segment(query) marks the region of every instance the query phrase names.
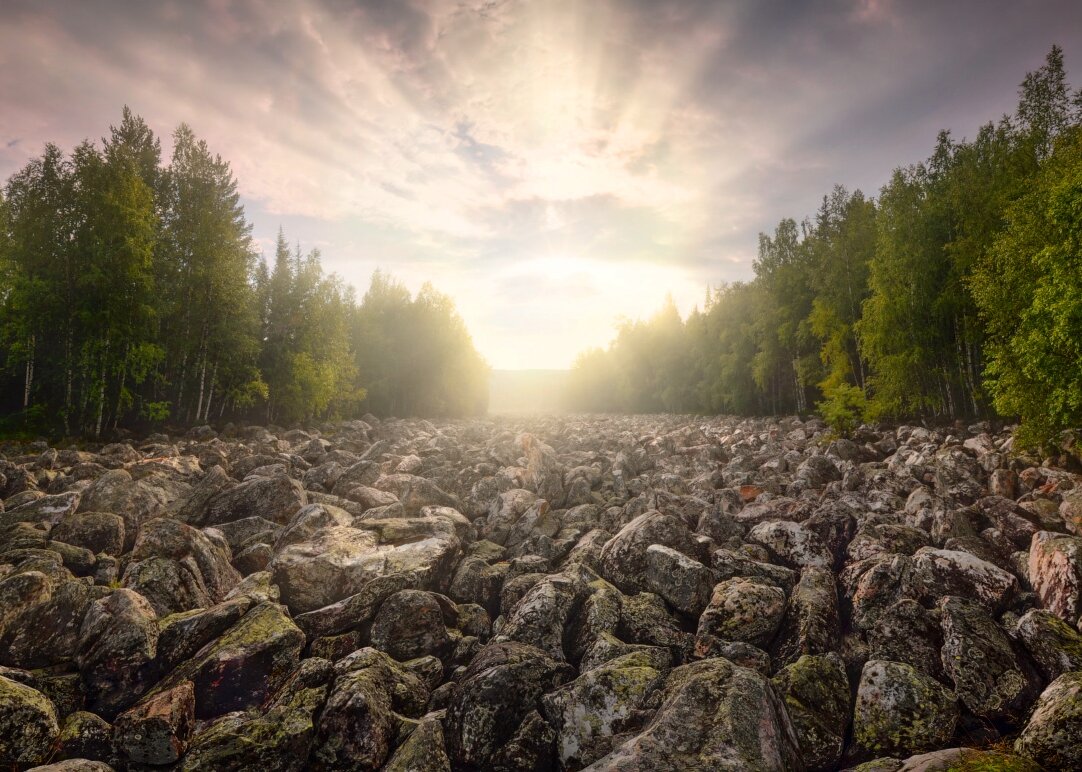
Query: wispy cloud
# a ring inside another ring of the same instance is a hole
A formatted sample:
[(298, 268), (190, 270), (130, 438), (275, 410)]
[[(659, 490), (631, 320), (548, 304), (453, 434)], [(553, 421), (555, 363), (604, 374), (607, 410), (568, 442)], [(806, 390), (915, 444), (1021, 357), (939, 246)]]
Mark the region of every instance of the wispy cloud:
[(0, 12), (0, 176), (11, 174), (51, 140), (65, 146), (103, 134), (126, 102), (164, 136), (185, 120), (232, 164), (261, 244), (284, 226), (290, 238), (321, 247), (326, 264), (362, 289), (377, 264), (417, 287), (427, 279), (454, 295), (482, 350), (496, 366), (560, 366), (584, 345), (605, 343), (615, 317), (649, 314), (670, 290), (685, 310), (700, 298), (705, 283), (748, 278), (757, 235), (783, 216), (807, 214), (835, 181), (874, 191), (894, 165), (919, 159), (941, 126), (972, 134), (978, 123), (1012, 108), (1014, 85), (1059, 41), (1071, 62), (1082, 62), (1082, 9), (1070, 2), (895, 3), (888, 0), (814, 0), (806, 3), (625, 0), (420, 0), (397, 2), (341, 0), (69, 3), (8, 1)]

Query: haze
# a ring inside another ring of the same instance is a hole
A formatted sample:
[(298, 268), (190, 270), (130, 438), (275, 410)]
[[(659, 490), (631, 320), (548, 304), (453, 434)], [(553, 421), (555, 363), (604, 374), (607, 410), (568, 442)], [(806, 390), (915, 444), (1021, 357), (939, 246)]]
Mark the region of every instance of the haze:
[(618, 318), (647, 316), (671, 293), (683, 312), (702, 300), (707, 284), (750, 278), (757, 233), (795, 213), (810, 213), (835, 181), (874, 193), (897, 163), (922, 159), (940, 127), (971, 136), (978, 122), (1013, 109), (1020, 74), (1038, 67), (1052, 42), (1061, 44), (1069, 61), (1082, 61), (1082, 6), (1069, 2), (637, 2), (433, 2), (4, 3), (0, 19), (0, 180), (40, 154), (45, 140), (66, 148), (116, 122), (125, 102), (164, 139), (183, 120), (233, 165), (258, 242), (269, 256), (278, 229), (323, 253), (324, 265), (363, 291), (374, 268), (383, 266), (415, 290), (428, 279), (455, 299), (480, 351), (495, 368), (564, 368), (585, 347), (606, 344)]

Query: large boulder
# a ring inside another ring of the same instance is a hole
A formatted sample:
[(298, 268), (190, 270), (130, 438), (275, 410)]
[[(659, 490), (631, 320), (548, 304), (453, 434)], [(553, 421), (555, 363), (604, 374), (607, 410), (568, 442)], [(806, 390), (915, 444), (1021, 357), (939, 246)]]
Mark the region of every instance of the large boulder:
[(386, 599), (381, 605), (373, 620), (370, 633), (372, 646), (388, 654), (396, 660), (405, 661), (428, 655), (442, 656), (452, 644), (445, 624), (443, 608), (439, 598), (433, 593), (408, 589), (397, 592)]
[(1047, 769), (1082, 769), (1082, 672), (1071, 672), (1061, 676), (1051, 683), (1040, 696), (1025, 728), (1015, 744), (1016, 751), (1035, 760)]
[(706, 636), (713, 636), (722, 640), (746, 642), (764, 648), (770, 644), (781, 623), (786, 611), (786, 594), (779, 588), (752, 580), (739, 578), (724, 581), (714, 587), (710, 601), (699, 620), (697, 634), (700, 640)]
[(448, 754), (454, 763), (469, 768), (489, 768), (493, 757), (512, 741), (528, 715), (535, 710), (540, 697), (566, 682), (574, 672), (570, 666), (549, 656), (539, 649), (517, 642), (489, 643), (475, 656), (453, 688), (449, 703), (445, 726)]
[(696, 555), (697, 549), (692, 534), (680, 519), (654, 510), (643, 513), (626, 524), (602, 548), (600, 559), (602, 574), (623, 592), (630, 594), (646, 590), (645, 579), (648, 569), (647, 551), (651, 545), (662, 545), (687, 555)]
[(254, 477), (232, 487), (224, 487), (206, 501), (203, 513), (190, 515), (194, 518), (188, 521), (203, 525), (213, 525), (257, 516), (283, 525), (289, 522), (292, 516), (307, 503), (307, 496), (300, 483), (282, 474), (263, 477)]
[(43, 694), (30, 687), (0, 675), (0, 764), (23, 767), (42, 763), (48, 759), (60, 730), (54, 705)]
[(850, 714), (850, 689), (843, 661), (836, 653), (819, 656), (803, 655), (795, 662), (781, 669), (771, 682), (783, 700), (802, 752), (802, 757), (810, 772), (830, 770), (836, 767), (842, 756), (845, 739), (845, 730)]
[(130, 548), (141, 525), (148, 520), (165, 514), (171, 506), (189, 491), (190, 486), (161, 475), (148, 475), (135, 480), (126, 469), (114, 469), (102, 475), (83, 491), (78, 508), (78, 512), (105, 512), (117, 514), (124, 519), (126, 548)]
[(861, 759), (887, 755), (904, 757), (915, 753), (932, 750), (947, 745), (953, 736), (960, 714), (955, 696), (930, 677), (905, 664), (880, 660), (871, 660), (864, 665), (857, 690), (852, 729), (853, 755)]
[(90, 708), (109, 719), (133, 703), (154, 683), (155, 674), (151, 665), (156, 656), (159, 631), (156, 612), (143, 596), (132, 590), (120, 588), (90, 605), (81, 626), (76, 661), (87, 688)]
[(1044, 607), (1071, 625), (1077, 624), (1082, 613), (1082, 537), (1064, 535), (1043, 530), (1032, 537), (1028, 566), (1029, 580)]
[(297, 667), (306, 637), (291, 620), (283, 607), (272, 603), (262, 603), (252, 608), (235, 624), (219, 637), (201, 649), (195, 656), (181, 664), (158, 685), (157, 690), (165, 690), (190, 680), (194, 686), (196, 718), (210, 719), (232, 711), (249, 709), (258, 705), (279, 688)]
[(709, 603), (715, 580), (713, 572), (705, 566), (674, 549), (661, 545), (651, 545), (646, 550), (647, 569), (644, 581), (646, 589), (659, 595), (676, 610), (697, 619)]
[(584, 673), (575, 680), (542, 697), (542, 712), (557, 734), (557, 756), (564, 767), (578, 768), (592, 763), (612, 750), (613, 737), (636, 727), (641, 720), (642, 711), (664, 684), (669, 668), (669, 655), (662, 649), (646, 648), (613, 658)]
[(593, 772), (625, 770), (691, 769), (788, 771), (804, 769), (798, 741), (783, 704), (767, 679), (754, 671), (739, 667), (722, 658), (712, 658), (680, 667), (672, 671), (660, 695), (661, 704), (653, 718), (642, 731), (587, 768)]
[(791, 567), (799, 569), (805, 567), (830, 568), (834, 561), (833, 556), (827, 546), (815, 532), (797, 523), (789, 521), (766, 521), (758, 524), (749, 531), (747, 540), (760, 544), (768, 550), (775, 559)]
[(1014, 652), (1010, 639), (979, 604), (962, 598), (950, 596), (941, 600), (939, 608), (943, 633), (942, 663), (944, 670), (953, 682), (955, 693), (973, 714), (988, 720), (1016, 720), (1024, 714), (1039, 692), (1038, 679)]
[(1049, 682), (1068, 672), (1082, 671), (1082, 634), (1051, 612), (1039, 609), (1032, 609), (1019, 619), (1015, 629), (1017, 636), (1022, 642), (1043, 677)]
[(322, 528), (306, 540), (279, 548), (268, 567), (281, 590), (283, 602), (296, 614), (316, 610), (356, 594), (373, 579), (393, 573), (414, 573), (425, 587), (444, 590), (443, 584), (450, 581), (453, 567), (460, 553), (460, 542), (451, 523), (441, 517), (361, 521), (354, 526), (331, 526)]

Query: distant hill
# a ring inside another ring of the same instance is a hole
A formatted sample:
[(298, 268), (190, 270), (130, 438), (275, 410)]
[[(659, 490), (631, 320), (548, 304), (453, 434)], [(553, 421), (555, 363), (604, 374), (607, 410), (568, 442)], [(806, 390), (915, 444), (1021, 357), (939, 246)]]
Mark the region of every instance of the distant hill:
[(489, 403), (488, 413), (493, 414), (551, 413), (564, 412), (563, 395), (569, 375), (568, 370), (492, 370), (490, 380)]

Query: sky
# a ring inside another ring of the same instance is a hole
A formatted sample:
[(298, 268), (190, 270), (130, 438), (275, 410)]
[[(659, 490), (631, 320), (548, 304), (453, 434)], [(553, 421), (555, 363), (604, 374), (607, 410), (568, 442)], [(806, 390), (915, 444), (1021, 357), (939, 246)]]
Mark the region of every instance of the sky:
[(495, 369), (564, 368), (585, 348), (608, 344), (620, 319), (648, 317), (671, 295), (684, 313), (703, 301), (707, 286), (751, 278), (759, 231), (771, 231), (781, 218), (810, 216), (835, 183), (875, 195), (894, 167), (926, 158), (940, 129), (971, 137), (980, 124), (1014, 110), (1022, 76), (1040, 66), (1052, 43), (1061, 45), (1076, 86), (1082, 79), (1082, 3), (1070, 0), (697, 0), (400, 0), (184, 0), (180, 2), (4, 0), (0, 3), (0, 181), (40, 154), (47, 140), (69, 150), (84, 138), (102, 138), (127, 104), (161, 136), (167, 159), (173, 130), (182, 120), (232, 165), (257, 244), (269, 259), (278, 228), (363, 293), (374, 269), (382, 267), (415, 291), (427, 280), (454, 299), (480, 351)]

